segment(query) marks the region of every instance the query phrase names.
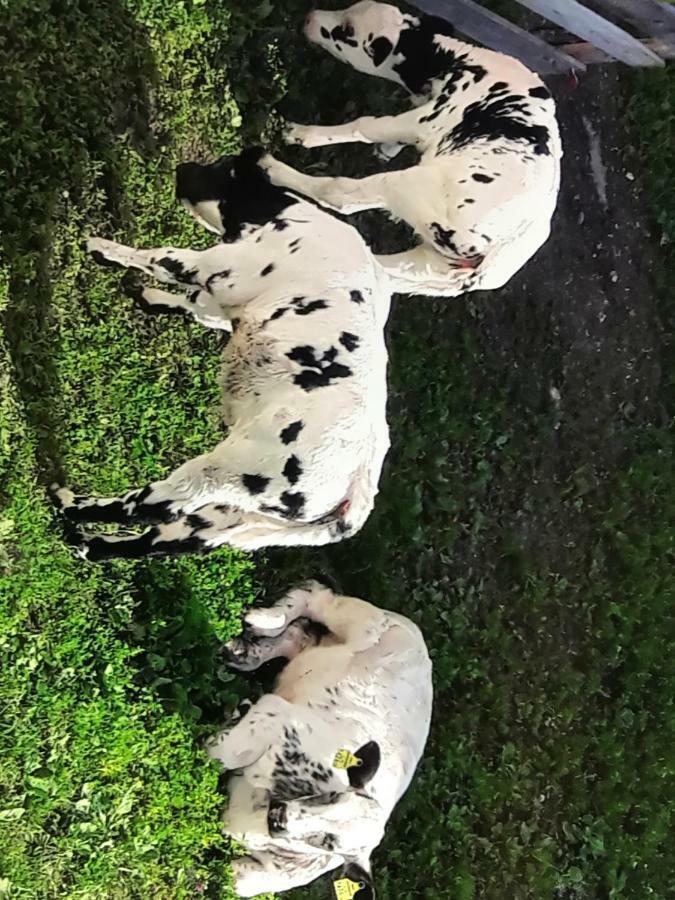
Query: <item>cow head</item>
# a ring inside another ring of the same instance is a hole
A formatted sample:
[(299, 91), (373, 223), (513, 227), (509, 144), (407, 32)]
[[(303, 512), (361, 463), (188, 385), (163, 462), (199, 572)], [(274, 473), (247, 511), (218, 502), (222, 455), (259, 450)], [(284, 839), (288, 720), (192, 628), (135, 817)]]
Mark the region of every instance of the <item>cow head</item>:
[[(383, 832), (383, 816), (379, 803), (367, 793), (367, 787), (378, 770), (380, 762), (380, 750), (377, 742), (369, 742), (352, 755), (359, 763), (348, 768), (349, 784), (341, 789), (335, 789), (337, 779), (328, 786), (327, 792), (287, 799), (273, 793), (268, 806), (267, 823), (269, 835), (281, 846), (289, 850), (312, 853), (320, 852), (339, 855), (349, 862), (343, 877), (358, 885), (363, 881), (363, 887), (358, 888), (357, 900), (368, 900), (374, 896), (368, 861), (372, 849), (381, 839)], [(353, 883), (350, 890), (356, 890)]]
[(435, 70), (441, 66), (440, 49), (436, 43), (437, 36), (452, 34), (452, 28), (446, 21), (430, 16), (412, 16), (404, 13), (394, 5), (366, 0), (362, 0), (349, 8), (338, 11), (314, 10), (307, 17), (304, 30), (307, 38), (359, 71), (385, 78), (406, 87), (413, 95), (423, 93), (430, 79), (438, 74)]
[(299, 201), (280, 188), (272, 185), (267, 175), (258, 164), (265, 151), (260, 148), (250, 148), (236, 156), (224, 156), (209, 165), (194, 162), (182, 163), (176, 168), (176, 197), (186, 208), (190, 214), (210, 230), (223, 236), (226, 241), (236, 241), (246, 226), (261, 226), (278, 216), (285, 208)]

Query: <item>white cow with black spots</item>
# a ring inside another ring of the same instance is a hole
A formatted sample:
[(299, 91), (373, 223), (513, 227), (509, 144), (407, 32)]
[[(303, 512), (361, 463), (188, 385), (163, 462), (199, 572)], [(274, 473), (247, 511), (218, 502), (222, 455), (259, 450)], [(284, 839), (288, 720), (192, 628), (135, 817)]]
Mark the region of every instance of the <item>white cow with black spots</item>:
[(503, 287), (547, 239), (559, 189), (562, 152), (553, 99), (539, 77), (514, 58), (455, 40), (450, 25), (441, 18), (405, 14), (392, 5), (364, 0), (343, 11), (314, 10), (307, 18), (305, 31), (308, 38), (357, 70), (393, 81), (408, 90), (415, 108), (395, 117), (364, 117), (340, 126), (289, 126), (286, 139), (309, 148), (355, 141), (383, 145), (414, 145), (422, 155), (417, 166), (358, 179), (307, 176), (268, 155), (263, 162), (274, 183), (286, 186), (344, 214), (377, 207), (410, 224), (422, 242), (411, 251), (378, 257), (391, 279), (394, 292), (450, 297), (471, 290)]
[[(272, 608), (249, 611), (244, 636), (228, 644), (231, 665), (250, 672), (274, 657), (288, 657), (273, 693), (264, 695), (235, 726), (212, 739), (207, 752), (232, 773), (229, 783), (230, 801), (226, 816), (226, 831), (245, 846), (248, 855), (234, 861), (236, 888), (241, 897), (286, 890), (306, 884), (326, 872), (344, 866), (336, 884), (342, 896), (368, 900), (375, 897), (369, 857), (380, 842), (392, 810), (407, 789), (424, 749), (429, 729), (432, 704), (431, 664), (420, 630), (404, 616), (376, 608), (363, 600), (338, 595), (316, 582), (294, 590)], [(356, 763), (351, 768), (335, 768), (335, 756), (344, 750), (342, 763)]]
[(184, 313), (206, 326), (234, 332), (224, 352), (223, 384), (228, 435), (215, 449), (184, 464), (167, 478), (119, 497), (96, 500), (55, 486), (55, 499), (69, 521), (152, 525), (144, 533), (74, 534), (82, 555), (92, 560), (207, 550), (225, 543), (250, 551), (267, 545), (323, 544), (347, 538), (361, 528), (372, 509), (389, 441), (385, 410), (387, 356), (383, 332), (390, 306), (389, 284), (356, 230), (323, 210), (272, 185), (258, 164), (262, 151), (255, 150), (208, 165), (184, 164), (177, 168), (177, 195), (191, 213), (223, 239), (206, 251), (172, 249), (138, 250), (96, 237), (88, 242), (94, 259), (136, 269), (166, 284), (182, 286), (187, 294), (140, 286), (131, 292), (146, 312)]

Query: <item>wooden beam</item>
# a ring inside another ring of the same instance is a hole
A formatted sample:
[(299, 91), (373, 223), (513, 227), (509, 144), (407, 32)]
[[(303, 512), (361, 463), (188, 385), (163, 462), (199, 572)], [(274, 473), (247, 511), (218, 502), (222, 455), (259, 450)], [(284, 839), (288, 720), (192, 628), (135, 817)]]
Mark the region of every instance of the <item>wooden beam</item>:
[(675, 32), (675, 7), (657, 0), (591, 0), (590, 5), (600, 11), (604, 11), (614, 16), (619, 20), (634, 27), (641, 34), (648, 38), (668, 37)]
[[(614, 62), (613, 58), (589, 43), (583, 42), (572, 44), (563, 44), (559, 46), (561, 50), (588, 65)], [(640, 42), (665, 60), (675, 59), (675, 33), (670, 40), (659, 38), (646, 39)]]
[(516, 57), (527, 66), (540, 74), (568, 74), (572, 69), (582, 73), (586, 68), (583, 63), (550, 46), (546, 42), (516, 26), (507, 20), (491, 12), (472, 0), (412, 0), (412, 4), (426, 13), (444, 18), (466, 36), (492, 49)]
[(639, 40), (575, 0), (516, 0), (523, 6), (566, 29), (573, 34), (594, 45), (611, 57), (632, 66), (665, 66), (664, 61), (655, 53), (641, 44)]

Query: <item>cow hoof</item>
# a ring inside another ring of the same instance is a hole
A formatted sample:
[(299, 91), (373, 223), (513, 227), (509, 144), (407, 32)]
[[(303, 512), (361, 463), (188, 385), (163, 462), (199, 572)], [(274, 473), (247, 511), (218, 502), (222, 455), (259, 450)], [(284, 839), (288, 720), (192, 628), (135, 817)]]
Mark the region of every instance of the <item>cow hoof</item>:
[(110, 259), (106, 255), (105, 251), (113, 242), (100, 238), (93, 237), (87, 240), (86, 245), (86, 250), (95, 262), (102, 266), (117, 268), (120, 267), (120, 264)]
[(56, 483), (50, 485), (49, 491), (53, 504), (59, 511), (63, 511), (75, 504), (75, 494), (69, 489)]
[(254, 633), (266, 636), (276, 636), (282, 632), (285, 628), (287, 623), (285, 614), (282, 612), (273, 608), (267, 608), (261, 607), (247, 611), (244, 622)]
[(278, 834), (284, 832), (287, 827), (287, 808), (285, 803), (281, 801), (272, 800), (269, 805), (267, 819), (268, 829), (270, 834)]

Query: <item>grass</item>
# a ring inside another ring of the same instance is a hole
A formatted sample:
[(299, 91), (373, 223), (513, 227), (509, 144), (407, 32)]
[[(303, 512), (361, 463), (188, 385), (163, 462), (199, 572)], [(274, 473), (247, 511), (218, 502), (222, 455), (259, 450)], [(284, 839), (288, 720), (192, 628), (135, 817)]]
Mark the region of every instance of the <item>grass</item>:
[[(190, 155), (230, 151), (276, 126), (271, 112), (288, 88), (284, 109), (305, 120), (339, 121), (363, 108), (389, 110), (391, 92), (312, 53), (290, 31), (301, 18), (305, 3), (125, 0), (2, 1), (0, 100), (5, 127), (0, 135), (0, 312), (0, 896), (35, 898), (229, 897), (229, 848), (218, 828), (223, 801), (216, 770), (204, 760), (199, 743), (250, 689), (218, 666), (217, 644), (236, 630), (243, 606), (317, 570), (332, 572), (347, 590), (410, 614), (424, 629), (435, 661), (436, 701), (433, 735), (413, 789), (400, 806), (374, 863), (380, 896), (504, 900), (668, 900), (675, 878), (673, 847), (673, 634), (675, 503), (672, 422), (672, 289), (664, 277), (660, 295), (662, 382), (658, 417), (617, 423), (625, 449), (619, 467), (594, 479), (581, 441), (543, 484), (541, 448), (555, 423), (486, 347), (480, 302), (397, 305), (390, 327), (392, 449), (375, 513), (359, 538), (326, 551), (272, 552), (255, 560), (224, 550), (203, 558), (85, 566), (70, 555), (55, 524), (44, 488), (55, 475), (92, 492), (111, 493), (156, 477), (217, 441), (218, 336), (172, 319), (146, 319), (119, 294), (119, 276), (93, 266), (82, 253), (83, 236), (93, 232), (139, 244), (197, 245), (206, 238), (172, 202), (172, 167)], [(665, 241), (675, 236), (673, 131), (675, 88), (671, 71), (634, 77), (627, 114), (636, 134), (633, 170), (643, 172)], [(368, 155), (327, 153), (332, 168), (372, 164)], [(670, 244), (663, 244), (664, 274), (674, 261)], [(325, 884), (305, 893), (325, 897)]]

